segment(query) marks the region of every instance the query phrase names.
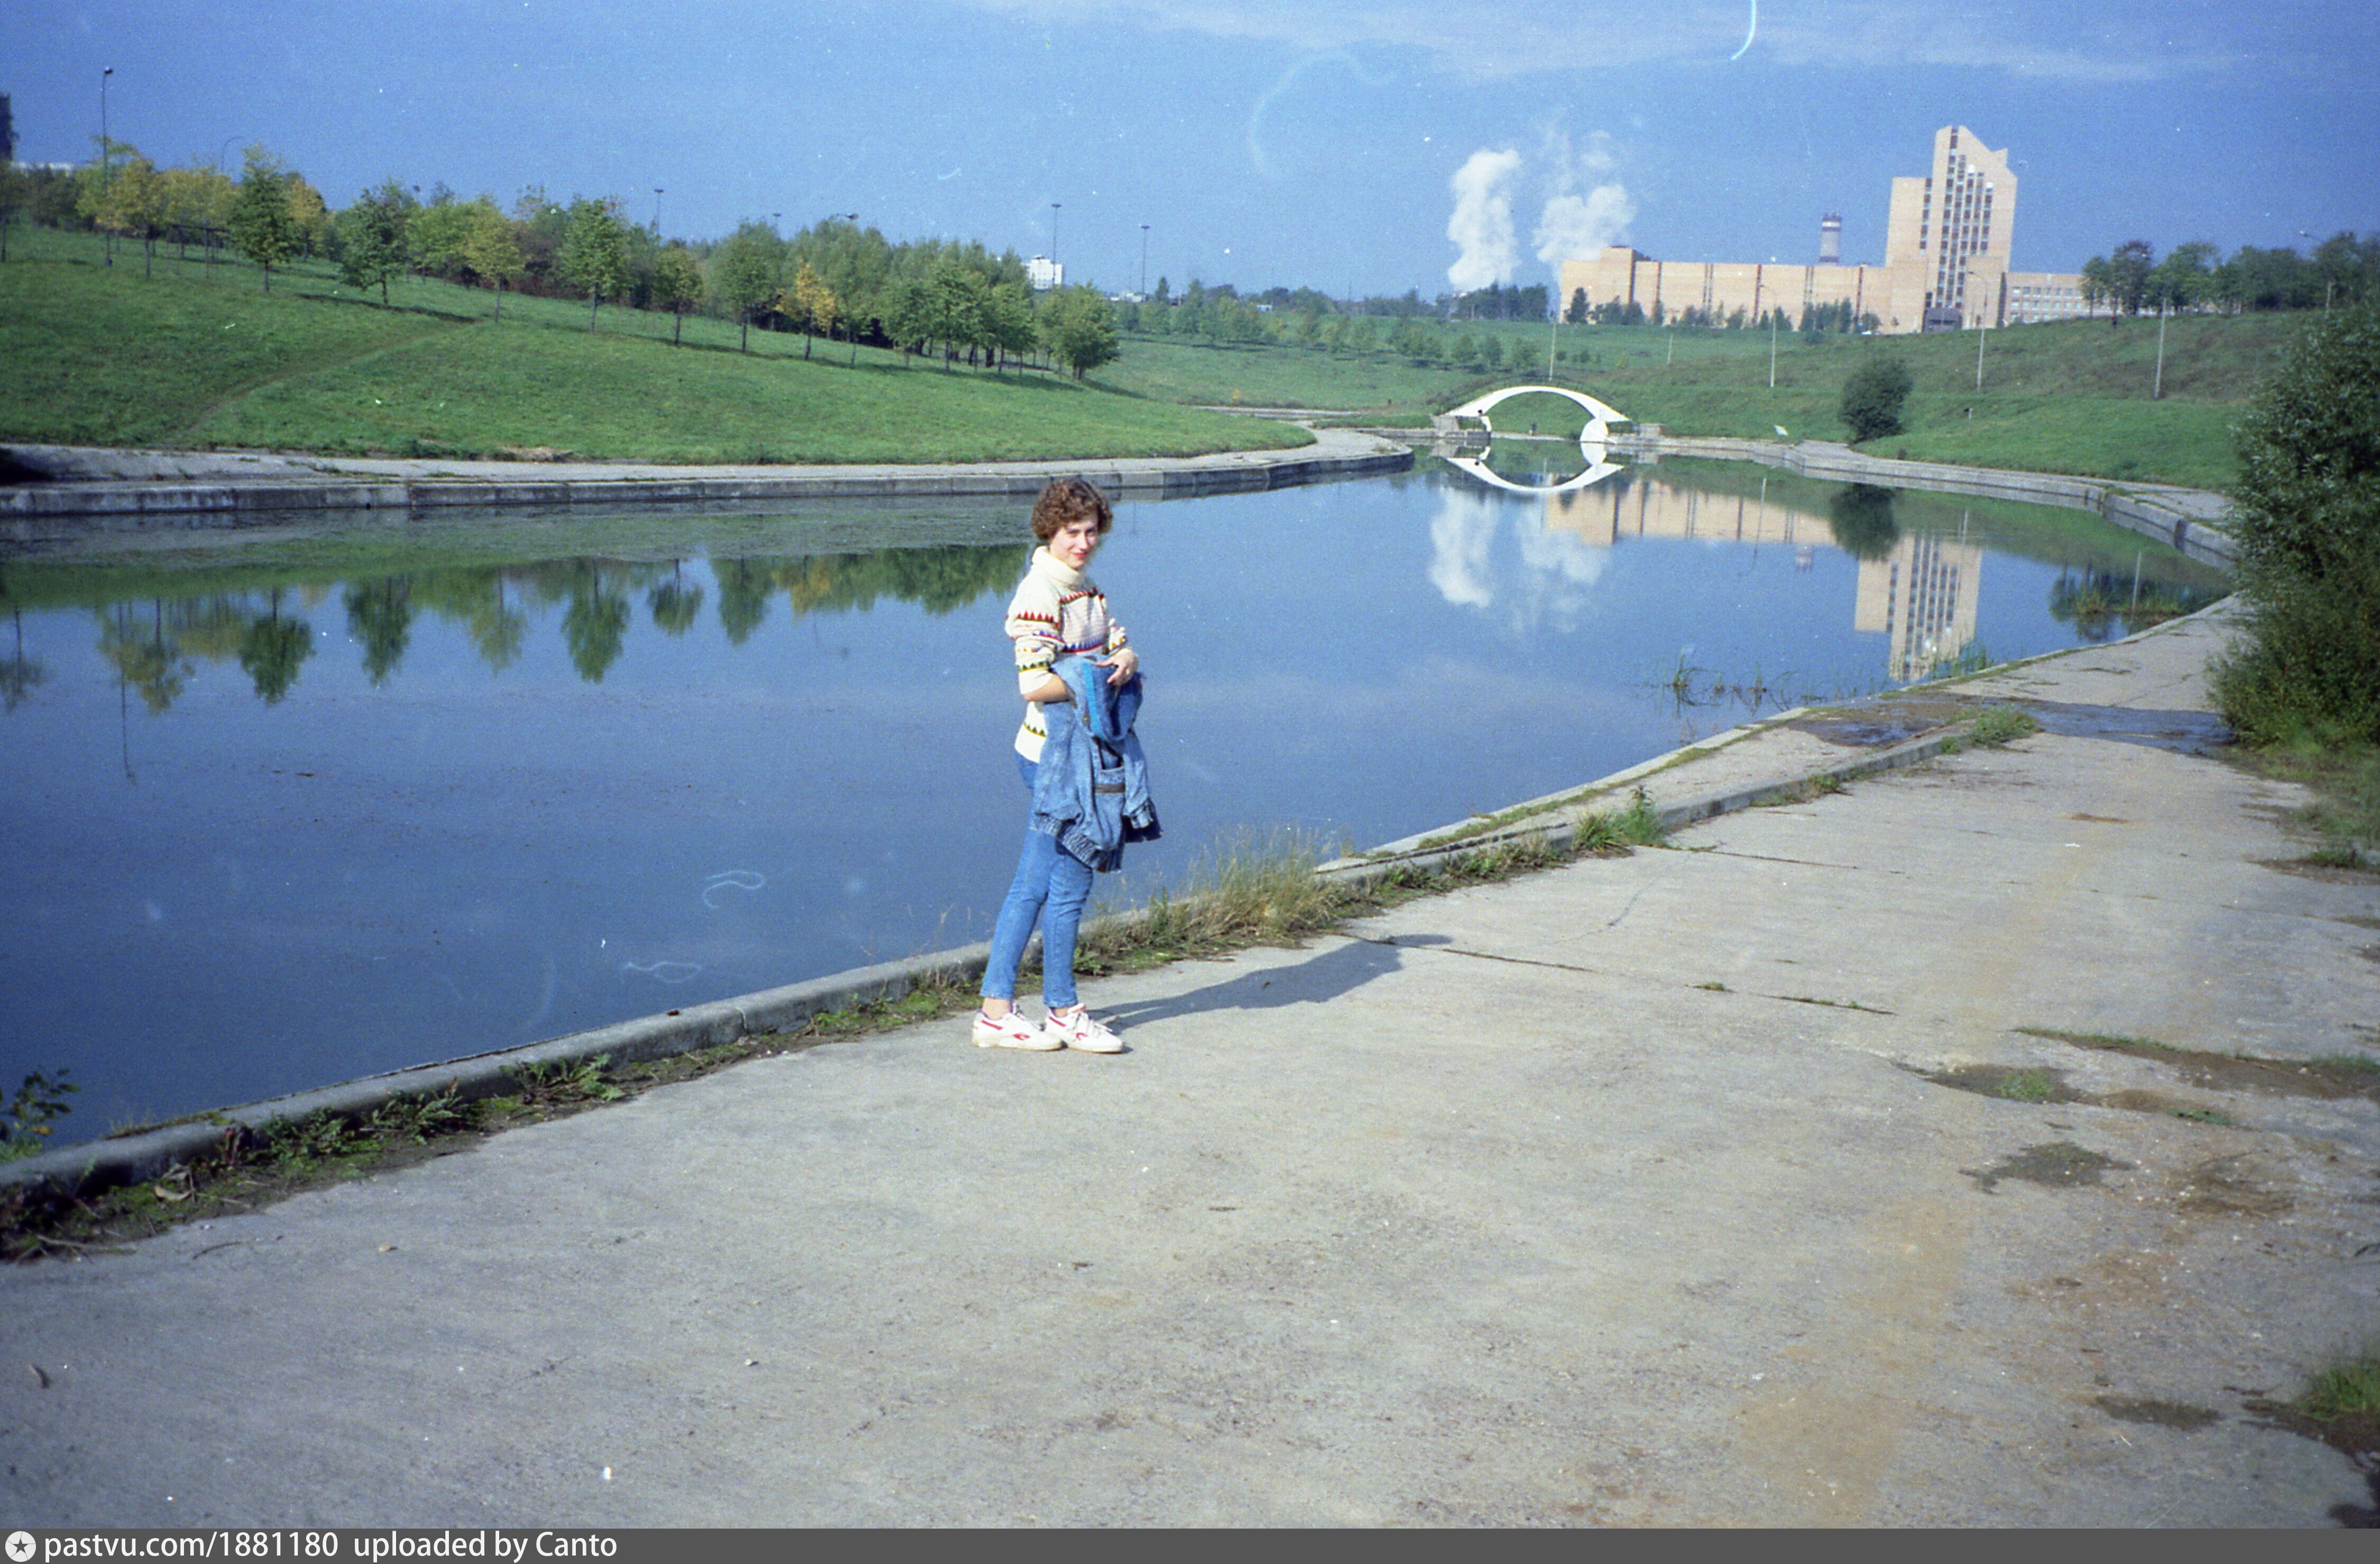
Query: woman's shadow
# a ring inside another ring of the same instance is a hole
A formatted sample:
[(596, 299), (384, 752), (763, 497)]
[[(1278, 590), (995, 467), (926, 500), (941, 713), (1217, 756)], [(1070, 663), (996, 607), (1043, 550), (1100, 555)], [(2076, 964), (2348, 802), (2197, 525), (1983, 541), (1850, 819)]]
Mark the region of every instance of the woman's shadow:
[(1451, 945), (1451, 935), (1404, 935), (1390, 940), (1361, 938), (1319, 954), (1300, 964), (1247, 973), (1231, 980), (1178, 995), (1101, 1008), (1120, 1025), (1135, 1025), (1227, 1009), (1257, 1009), (1330, 1001), (1402, 967), (1401, 948)]

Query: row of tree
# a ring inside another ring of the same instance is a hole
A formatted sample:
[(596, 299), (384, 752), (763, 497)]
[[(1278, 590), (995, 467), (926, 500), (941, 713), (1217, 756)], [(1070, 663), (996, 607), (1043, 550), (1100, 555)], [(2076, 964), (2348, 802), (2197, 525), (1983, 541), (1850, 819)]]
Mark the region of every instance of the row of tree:
[(392, 177), (334, 213), (305, 178), (261, 146), (249, 148), (238, 181), (207, 167), (160, 169), (130, 144), (109, 141), (94, 164), (64, 176), (54, 170), (0, 170), (0, 226), (17, 209), (58, 226), (84, 226), (143, 243), (150, 257), (159, 240), (231, 249), (262, 269), (267, 292), (274, 271), (300, 259), (329, 259), (347, 284), (389, 300), (389, 283), (407, 273), (494, 289), (499, 320), (504, 289), (586, 299), (592, 330), (606, 302), (672, 312), (681, 337), (685, 314), (699, 309), (739, 323), (746, 348), (754, 325), (999, 366), (1040, 350), (1079, 376), (1114, 358), (1120, 337), (1107, 300), (1084, 287), (1035, 296), (1014, 250), (994, 254), (979, 243), (934, 240), (897, 244), (845, 217), (831, 218), (785, 240), (770, 224), (748, 220), (718, 244), (671, 243), (625, 219), (617, 200), (582, 197), (558, 203), (533, 187), (506, 212), (488, 194), (466, 202), (441, 185), (428, 199)]
[(2082, 292), (2092, 311), (2107, 308), (2111, 318), (2168, 311), (2217, 311), (2225, 312), (2326, 309), (2380, 296), (2380, 235), (2362, 237), (2343, 231), (2318, 244), (2310, 256), (2292, 250), (2243, 247), (2226, 259), (2215, 244), (2196, 240), (2177, 246), (2160, 261), (2151, 242), (2136, 238), (2117, 246), (2109, 255), (2094, 257), (2082, 267)]

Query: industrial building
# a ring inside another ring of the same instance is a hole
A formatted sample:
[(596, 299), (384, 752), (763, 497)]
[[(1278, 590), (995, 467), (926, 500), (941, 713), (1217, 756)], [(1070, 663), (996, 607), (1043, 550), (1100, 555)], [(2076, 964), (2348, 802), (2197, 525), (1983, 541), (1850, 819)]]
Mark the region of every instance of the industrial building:
[(1634, 303), (1648, 319), (1692, 319), (1714, 324), (1757, 321), (1781, 308), (1789, 324), (1799, 324), (1805, 310), (1848, 305), (1853, 320), (1874, 319), (1875, 330), (1893, 334), (2074, 318), (2088, 313), (2079, 275), (2012, 272), (2009, 269), (2018, 187), (2005, 151), (1989, 150), (1965, 127), (1949, 126), (1937, 131), (1930, 173), (1891, 181), (1883, 263), (1843, 265), (1840, 260), (1841, 217), (1829, 212), (1821, 221), (1818, 259), (1814, 263), (1665, 262), (1625, 246), (1608, 247), (1597, 258), (1564, 260), (1560, 268), (1560, 297), (1566, 310), (1583, 294), (1585, 307)]

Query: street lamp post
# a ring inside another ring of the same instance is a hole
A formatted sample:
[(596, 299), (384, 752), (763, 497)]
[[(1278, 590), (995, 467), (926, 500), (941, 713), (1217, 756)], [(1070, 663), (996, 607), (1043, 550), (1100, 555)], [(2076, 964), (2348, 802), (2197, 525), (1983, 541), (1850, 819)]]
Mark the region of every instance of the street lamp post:
[[(108, 128), (107, 97), (108, 79), (114, 73), (114, 67), (103, 67), (101, 86), (103, 177), (103, 202), (112, 193), (111, 145)], [(103, 225), (104, 265), (111, 269), (113, 262), (112, 231)]]
[(1052, 231), (1050, 259), (1054, 266), (1058, 259), (1057, 233), (1058, 224), (1058, 215), (1062, 203), (1054, 202), (1050, 203), (1052, 214)]
[(661, 199), (665, 192), (664, 188), (656, 187), (652, 189), (656, 199), (652, 226), (653, 237), (658, 243), (660, 236)]
[(1143, 249), (1139, 292), (1146, 299), (1148, 287), (1147, 279), (1148, 253), (1150, 227), (1150, 224), (1140, 225), (1143, 235)]

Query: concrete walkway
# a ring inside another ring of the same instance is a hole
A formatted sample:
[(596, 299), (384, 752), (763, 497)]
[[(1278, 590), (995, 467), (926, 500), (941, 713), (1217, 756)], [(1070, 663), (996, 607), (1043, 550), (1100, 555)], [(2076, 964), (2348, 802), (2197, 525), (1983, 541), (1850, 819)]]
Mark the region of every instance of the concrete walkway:
[[(2045, 733), (1680, 831), (1674, 845), (1403, 904), (1342, 936), (1088, 984), (1132, 1045), (1122, 1057), (978, 1052), (950, 1021), (758, 1062), (113, 1255), (0, 1272), (0, 1521), (15, 1524), (1805, 1523), (2329, 1525), (2375, 1499), (2349, 1460), (2245, 1411), (2380, 1315), (2380, 1113), (2372, 1100), (2247, 1086), (2038, 1033), (2111, 1034), (2289, 1059), (2378, 1054), (2380, 884), (2305, 866), (2284, 817), (2300, 795), (2208, 757), (2203, 666), (2228, 624), (2217, 611), (2125, 642), (2033, 662), (1951, 693), (2037, 703)], [(1890, 709), (1779, 724), (1644, 779), (1656, 799), (1705, 798), (1896, 738)], [(2091, 1101), (2010, 1101), (1925, 1079), (1961, 1067), (2037, 1068)]]

